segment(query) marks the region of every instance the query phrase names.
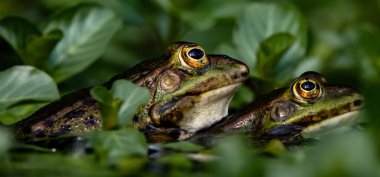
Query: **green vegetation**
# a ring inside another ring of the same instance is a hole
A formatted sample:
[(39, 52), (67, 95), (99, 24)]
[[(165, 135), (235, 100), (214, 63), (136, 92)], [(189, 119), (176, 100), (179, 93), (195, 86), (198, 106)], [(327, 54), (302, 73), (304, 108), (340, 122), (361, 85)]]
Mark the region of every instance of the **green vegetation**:
[[(287, 149), (275, 139), (263, 151), (238, 138), (231, 137), (222, 141), (216, 146), (209, 149), (186, 142), (173, 143), (154, 148), (170, 148), (169, 152), (155, 158), (148, 158), (148, 145), (142, 134), (134, 129), (123, 128), (132, 118), (131, 112), (146, 101), (148, 92), (126, 81), (116, 81), (110, 90), (103, 87), (94, 87), (90, 93), (100, 104), (105, 123), (105, 131), (88, 134), (89, 143), (93, 146), (93, 151), (85, 153), (82, 148), (62, 152), (15, 142), (6, 127), (0, 127), (0, 176), (192, 176), (311, 176), (380, 176), (380, 124), (378, 103), (380, 96), (380, 0), (354, 0), (309, 1), (295, 0), (266, 2), (243, 0), (232, 1), (222, 0), (193, 1), (189, 0), (153, 0), (149, 1), (95, 0), (35, 0), (31, 1), (11, 0), (1, 0), (0, 7), (0, 123), (8, 125), (18, 121), (64, 94), (80, 88), (98, 85), (144, 59), (160, 56), (171, 42), (181, 40), (194, 42), (203, 46), (208, 53), (225, 54), (245, 62), (251, 70), (250, 81), (239, 90), (231, 105), (231, 110), (235, 111), (253, 100), (255, 95), (268, 92), (274, 88), (288, 85), (291, 80), (305, 71), (313, 70), (322, 73), (330, 83), (349, 85), (362, 91), (365, 96), (365, 107), (357, 127), (349, 132), (335, 132), (320, 137), (320, 141)], [(210, 159), (206, 162), (195, 162), (194, 159)], [(10, 151), (15, 148), (25, 150), (26, 152)], [(120, 91), (129, 90), (131, 94)]]

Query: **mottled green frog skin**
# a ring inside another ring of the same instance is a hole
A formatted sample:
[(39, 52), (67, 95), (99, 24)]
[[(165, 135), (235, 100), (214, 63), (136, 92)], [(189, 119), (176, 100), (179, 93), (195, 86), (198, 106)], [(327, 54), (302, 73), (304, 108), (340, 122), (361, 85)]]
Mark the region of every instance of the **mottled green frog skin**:
[[(145, 61), (135, 66), (123, 73), (114, 77), (103, 85), (110, 88), (115, 80), (122, 79), (129, 80), (140, 86), (147, 87), (150, 91), (151, 98), (145, 106), (142, 106), (134, 119), (134, 126), (144, 130), (148, 127), (150, 131), (153, 129), (158, 131), (169, 128), (178, 129), (186, 133), (190, 133), (209, 126), (218, 121), (228, 114), (227, 109), (230, 101), (234, 93), (240, 85), (247, 77), (249, 72), (246, 65), (236, 60), (224, 55), (210, 55), (205, 53), (203, 48), (196, 44), (188, 42), (177, 42), (170, 45), (166, 53), (161, 57)], [(64, 96), (59, 100), (48, 105), (39, 110), (27, 118), (13, 125), (13, 128), (16, 138), (21, 139), (46, 138), (69, 134), (80, 134), (91, 131), (101, 129), (102, 125), (101, 120), (101, 116), (97, 102), (90, 96), (89, 91), (92, 88), (86, 88)], [(205, 114), (201, 111), (205, 111), (211, 114)], [(155, 141), (161, 141), (156, 138)]]
[(289, 140), (304, 133), (320, 130), (324, 131), (330, 130), (323, 127), (330, 128), (338, 127), (349, 123), (355, 120), (354, 114), (362, 107), (362, 95), (352, 88), (343, 86), (335, 86), (327, 85), (326, 80), (319, 74), (315, 72), (306, 72), (292, 82), (290, 88), (283, 88), (275, 90), (254, 101), (238, 113), (227, 117), (209, 128), (200, 131), (190, 139), (195, 142), (207, 141), (207, 137), (216, 137), (225, 134), (237, 132), (250, 135), (254, 140), (277, 139)]

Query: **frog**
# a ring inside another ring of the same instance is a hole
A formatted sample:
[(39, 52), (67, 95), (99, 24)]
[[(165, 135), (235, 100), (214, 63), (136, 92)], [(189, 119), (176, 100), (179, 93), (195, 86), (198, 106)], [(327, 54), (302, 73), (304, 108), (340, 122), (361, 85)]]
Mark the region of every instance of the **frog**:
[(199, 131), (187, 140), (208, 146), (213, 144), (219, 138), (233, 134), (243, 134), (258, 144), (264, 144), (274, 139), (279, 140), (285, 144), (295, 143), (305, 138), (314, 138), (327, 132), (342, 127), (349, 127), (353, 125), (359, 117), (358, 115), (363, 105), (363, 97), (361, 93), (354, 88), (347, 86), (329, 85), (324, 77), (318, 73), (313, 71), (309, 71), (302, 74), (297, 78), (293, 80), (289, 87), (276, 89), (258, 98), (237, 113), (227, 116), (220, 121), (209, 127)]
[[(137, 128), (144, 132), (165, 131), (181, 132), (177, 138), (183, 139), (206, 127), (210, 126), (228, 114), (228, 106), (234, 94), (240, 86), (247, 78), (249, 74), (249, 68), (243, 63), (226, 55), (207, 54), (201, 45), (190, 42), (181, 41), (170, 44), (163, 56), (143, 61), (122, 73), (113, 77), (102, 85), (109, 89), (115, 81), (122, 79), (128, 80), (139, 86), (149, 89), (150, 97), (149, 101), (140, 107), (133, 119), (133, 123), (127, 127)], [(101, 113), (99, 105), (90, 95), (91, 86), (65, 95), (58, 100), (43, 107), (28, 117), (18, 122), (12, 126), (15, 137), (22, 140), (28, 140), (46, 138), (53, 138), (66, 135), (79, 135), (102, 129)], [(156, 137), (154, 141), (160, 141)], [(145, 133), (147, 137), (150, 133)]]

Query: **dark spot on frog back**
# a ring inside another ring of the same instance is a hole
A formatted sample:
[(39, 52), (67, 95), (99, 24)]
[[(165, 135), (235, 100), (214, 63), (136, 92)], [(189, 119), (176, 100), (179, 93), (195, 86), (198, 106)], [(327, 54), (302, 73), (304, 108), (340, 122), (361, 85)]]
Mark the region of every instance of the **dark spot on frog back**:
[(85, 124), (89, 126), (91, 125), (95, 125), (98, 124), (98, 120), (92, 115), (91, 115), (87, 117), (86, 117), (84, 121)]
[(38, 129), (33, 132), (36, 137), (40, 138), (45, 137), (45, 133), (44, 130), (40, 129)]
[(67, 113), (67, 115), (66, 113), (64, 117), (68, 119), (77, 118), (82, 116), (85, 112), (84, 110), (76, 110), (78, 111), (73, 111)]
[(52, 137), (57, 137), (66, 133), (70, 132), (72, 129), (70, 125), (65, 125), (61, 127), (58, 131), (54, 131), (49, 135), (47, 136)]
[(54, 123), (54, 120), (50, 119), (48, 119), (44, 121), (44, 125), (47, 127), (52, 127)]

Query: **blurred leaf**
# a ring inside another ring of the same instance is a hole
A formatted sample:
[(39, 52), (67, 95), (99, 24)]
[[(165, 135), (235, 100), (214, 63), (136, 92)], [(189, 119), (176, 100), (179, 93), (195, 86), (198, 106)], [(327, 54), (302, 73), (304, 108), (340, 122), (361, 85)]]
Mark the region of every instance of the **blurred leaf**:
[(93, 87), (90, 91), (91, 96), (100, 104), (100, 108), (102, 121), (102, 125), (104, 130), (114, 129), (118, 124), (118, 114), (120, 107), (122, 103), (120, 99), (114, 99), (112, 93), (104, 87), (102, 86)]
[[(97, 86), (93, 88), (90, 91), (91, 96), (97, 101), (104, 104), (108, 104), (112, 102), (113, 100), (113, 98), (112, 93), (103, 86)], [(110, 105), (112, 105), (111, 103)]]
[(235, 0), (237, 1), (221, 0), (196, 1), (188, 0), (155, 0), (155, 2), (159, 4), (166, 12), (174, 14), (174, 17), (180, 18), (180, 21), (183, 21), (190, 25), (193, 29), (198, 30), (203, 30), (211, 28), (217, 21), (218, 19), (222, 18), (235, 17), (247, 3), (247, 0)]
[(31, 23), (24, 19), (17, 17), (7, 17), (0, 21), (0, 37), (2, 37), (8, 42), (21, 58), (25, 64), (32, 65), (43, 69), (46, 63), (48, 56), (56, 44), (62, 37), (61, 33), (58, 31), (53, 31), (44, 35), (42, 35), (38, 28)]
[(38, 109), (47, 104), (47, 102), (40, 102), (42, 103), (35, 102), (37, 103), (31, 102), (24, 102), (26, 103), (21, 102), (20, 105), (13, 105), (5, 110), (3, 111), (0, 111), (0, 122), (5, 124), (8, 125), (12, 124), (21, 120), (25, 118), (30, 115)]
[(199, 151), (203, 149), (204, 149), (204, 147), (197, 145), (188, 141), (180, 141), (178, 142), (163, 144), (162, 147), (167, 148), (168, 148), (185, 152), (194, 152)]
[(113, 83), (113, 85), (111, 89), (112, 94), (115, 99), (121, 99), (123, 102), (118, 113), (118, 121), (121, 126), (125, 125), (133, 121), (132, 120), (132, 119), (136, 112), (137, 108), (143, 104), (145, 104), (148, 102), (150, 95), (149, 90), (145, 88), (139, 86), (129, 81), (125, 80), (118, 80)]
[(127, 157), (137, 156), (144, 157), (147, 155), (147, 143), (143, 134), (139, 130), (131, 128), (123, 129), (112, 131), (107, 131), (95, 132), (88, 137), (95, 150), (101, 158), (103, 160), (109, 164), (114, 164), (122, 158)]
[(15, 66), (11, 68), (4, 71), (0, 72), (0, 83), (2, 83), (0, 86), (0, 105), (5, 105), (5, 108), (22, 101), (51, 101), (59, 98), (59, 93), (57, 87), (51, 77), (45, 73), (39, 70), (29, 66)]
[(245, 85), (242, 85), (238, 91), (235, 94), (229, 106), (230, 111), (231, 109), (240, 110), (243, 106), (248, 104), (254, 100), (255, 96), (251, 90), (250, 89), (250, 88)]
[(346, 50), (349, 52), (350, 56), (355, 59), (353, 64), (361, 66), (361, 75), (363, 79), (369, 80), (373, 80), (375, 81), (380, 79), (380, 50), (379, 52), (380, 44), (380, 29), (370, 24), (363, 23), (365, 24), (361, 24), (353, 25), (346, 28), (345, 35), (347, 41), (346, 44), (348, 45)]
[(58, 30), (54, 30), (50, 32), (41, 36), (36, 36), (31, 39), (27, 45), (24, 52), (21, 57), (22, 57), (25, 63), (25, 64), (32, 65), (39, 68), (44, 69), (45, 69), (47, 63), (48, 57), (53, 49), (62, 37), (62, 33)]
[(96, 163), (92, 157), (88, 156), (83, 156), (79, 158), (67, 156), (57, 153), (42, 154), (32, 153), (17, 153), (13, 154), (7, 154), (5, 160), (0, 160), (0, 172), (1, 176), (37, 176), (41, 177), (45, 176), (47, 177), (52, 176), (61, 177), (59, 176), (65, 177), (69, 176), (86, 177), (117, 176), (118, 172), (106, 168)]
[(41, 33), (37, 27), (28, 21), (22, 18), (18, 17), (6, 17), (0, 21), (0, 37), (4, 38), (21, 57), (25, 51), (25, 49), (32, 38), (41, 35)]
[(8, 130), (0, 126), (0, 154), (2, 154), (8, 150), (10, 148), (11, 144), (11, 135), (8, 131)]
[(108, 43), (114, 34), (121, 26), (121, 19), (111, 10), (96, 6), (84, 5), (80, 5), (65, 10), (53, 16), (46, 26), (44, 32), (45, 33), (58, 29), (63, 32), (64, 36), (54, 49), (49, 58), (48, 65), (49, 72), (57, 82), (62, 81), (86, 68), (97, 59), (99, 58), (104, 51)]
[(223, 176), (227, 177), (232, 176), (265, 176), (260, 169), (261, 165), (258, 156), (253, 156), (252, 151), (253, 153), (252, 147), (247, 146), (249, 145), (245, 142), (239, 137), (232, 136), (232, 137), (223, 138), (215, 148), (217, 154), (221, 158), (214, 164), (216, 168), (214, 172), (215, 176)]
[(124, 176), (129, 175), (133, 175), (139, 172), (141, 172), (145, 171), (144, 168), (147, 163), (147, 159), (139, 157), (126, 157), (128, 158), (124, 158), (120, 159), (116, 165), (117, 169), (118, 170), (122, 171)]
[(273, 78), (274, 70), (267, 68), (276, 68), (280, 60), (283, 56), (293, 44), (295, 39), (291, 34), (287, 33), (277, 33), (267, 38), (261, 42), (259, 48), (257, 52), (257, 57), (256, 70), (257, 76), (261, 77), (262, 78)]
[[(328, 176), (343, 176), (360, 177), (365, 176), (369, 177), (374, 176), (379, 176), (378, 165), (379, 164), (375, 157), (376, 157), (373, 144), (367, 134), (356, 132), (343, 134), (345, 136), (333, 136), (325, 139), (315, 146), (305, 150), (301, 153), (307, 156), (300, 159), (298, 158), (299, 153), (291, 154), (282, 158), (267, 164), (268, 165), (267, 172), (269, 176), (276, 177), (311, 176), (309, 177)], [(293, 160), (289, 161), (290, 156)]]
[[(183, 170), (190, 169), (192, 166), (191, 160), (184, 154), (178, 153), (174, 153), (172, 154), (168, 154), (163, 156), (159, 158), (159, 162), (166, 164), (168, 164), (170, 168), (172, 168), (171, 172), (175, 174), (176, 170)], [(183, 172), (185, 171), (181, 171), (181, 174), (185, 173)], [(172, 176), (178, 176), (179, 174), (175, 175)]]
[(281, 141), (277, 139), (272, 139), (274, 140), (270, 140), (268, 144), (267, 143), (264, 149), (264, 152), (267, 153), (271, 154), (272, 155), (278, 156), (284, 154), (286, 151), (286, 149), (284, 145)]
[(260, 47), (260, 44), (269, 37), (277, 33), (289, 33), (295, 38), (295, 42), (280, 60), (278, 67), (266, 69), (271, 70), (275, 70), (277, 74), (280, 72), (282, 73), (291, 72), (295, 64), (304, 54), (306, 50), (306, 25), (301, 15), (293, 6), (286, 4), (255, 3), (252, 4), (244, 8), (243, 15), (238, 18), (237, 27), (234, 33), (234, 41), (236, 49), (239, 53), (242, 60), (248, 65), (251, 70), (251, 75), (254, 76), (257, 74), (255, 70), (257, 63), (257, 53)]
[(128, 124), (132, 122), (132, 119), (136, 112), (138, 107), (148, 102), (150, 94), (148, 90), (133, 83), (129, 81), (122, 79), (124, 80), (118, 80), (114, 82), (112, 87), (110, 91), (105, 88), (101, 86), (95, 87), (90, 91), (92, 97), (101, 104), (102, 119), (106, 122), (104, 122), (106, 129), (113, 128), (117, 125), (123, 127)]

